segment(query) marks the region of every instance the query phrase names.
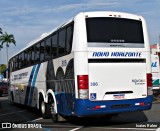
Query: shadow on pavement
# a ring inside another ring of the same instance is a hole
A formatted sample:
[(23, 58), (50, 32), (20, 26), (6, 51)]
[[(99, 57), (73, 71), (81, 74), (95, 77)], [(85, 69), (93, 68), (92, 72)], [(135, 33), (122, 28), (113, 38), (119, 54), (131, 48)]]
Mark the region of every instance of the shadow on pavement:
[(67, 118), (67, 121), (59, 122), (57, 123), (62, 124), (64, 125), (68, 123), (80, 126), (86, 126), (84, 127), (92, 126), (96, 127), (103, 126), (115, 126), (119, 127), (121, 125), (130, 124), (141, 123), (147, 122), (148, 120), (146, 116), (143, 112), (139, 111), (137, 112), (135, 112), (123, 113), (116, 116), (113, 116), (112, 118), (109, 116), (93, 117), (73, 117)]
[(33, 108), (26, 106), (18, 104), (13, 104), (9, 102), (7, 97), (3, 97), (5, 98), (0, 98), (0, 123), (8, 122), (13, 123), (21, 123), (29, 121), (31, 121), (40, 117), (39, 112), (36, 108)]

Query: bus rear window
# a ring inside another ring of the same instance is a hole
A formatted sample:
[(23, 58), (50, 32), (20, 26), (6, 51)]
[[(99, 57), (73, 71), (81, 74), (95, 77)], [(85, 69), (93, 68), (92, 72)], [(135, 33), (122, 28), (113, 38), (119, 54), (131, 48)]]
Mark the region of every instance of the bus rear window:
[[(142, 22), (138, 20), (127, 19), (121, 18), (109, 18), (105, 17), (101, 18), (102, 17), (98, 17), (94, 18), (86, 18), (87, 37), (87, 41), (89, 42), (93, 42), (95, 44), (88, 44), (91, 46), (109, 46), (109, 45), (113, 46), (118, 44), (119, 45), (126, 47), (128, 46), (129, 48), (132, 44), (133, 47), (139, 45), (139, 47), (144, 47), (144, 40), (143, 35)], [(104, 44), (101, 44), (102, 43)]]

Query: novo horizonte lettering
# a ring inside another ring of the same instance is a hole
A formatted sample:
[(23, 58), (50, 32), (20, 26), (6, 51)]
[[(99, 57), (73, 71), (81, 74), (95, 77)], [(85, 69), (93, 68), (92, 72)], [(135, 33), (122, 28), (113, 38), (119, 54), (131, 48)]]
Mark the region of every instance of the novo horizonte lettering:
[(110, 57), (108, 56), (115, 57), (141, 57), (141, 52), (93, 52), (92, 57)]

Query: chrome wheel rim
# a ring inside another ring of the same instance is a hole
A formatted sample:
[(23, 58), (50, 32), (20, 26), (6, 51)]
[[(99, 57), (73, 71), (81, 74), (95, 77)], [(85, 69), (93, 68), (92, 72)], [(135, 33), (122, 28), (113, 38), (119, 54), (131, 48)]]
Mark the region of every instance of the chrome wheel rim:
[(45, 104), (42, 100), (41, 107), (41, 111), (43, 115), (45, 112)]

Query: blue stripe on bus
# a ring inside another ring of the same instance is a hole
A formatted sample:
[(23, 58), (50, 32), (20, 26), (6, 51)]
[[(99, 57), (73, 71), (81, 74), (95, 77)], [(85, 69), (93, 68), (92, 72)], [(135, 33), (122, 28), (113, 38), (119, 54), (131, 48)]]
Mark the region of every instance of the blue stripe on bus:
[[(140, 111), (147, 110), (151, 109), (152, 105), (152, 95), (148, 95), (146, 98), (130, 99), (122, 100), (118, 100), (100, 101), (91, 101), (87, 99), (76, 99), (75, 102), (75, 114), (78, 116), (89, 116), (97, 115), (112, 114), (128, 112), (135, 111)], [(135, 103), (141, 103), (139, 102), (143, 102), (146, 104), (143, 106), (135, 105)], [(95, 109), (96, 106), (103, 106), (101, 105), (105, 106), (105, 108)], [(124, 105), (128, 105), (128, 107), (126, 106)], [(114, 106), (116, 107), (113, 107)]]
[(24, 104), (27, 105), (28, 103), (28, 99), (31, 86), (31, 84), (33, 76), (35, 69), (36, 66), (33, 66), (29, 79), (26, 91), (25, 100)]
[(33, 94), (35, 86), (35, 84), (39, 70), (41, 64), (38, 64), (36, 70), (32, 81), (30, 95), (29, 100), (29, 104), (31, 107), (32, 102)]

